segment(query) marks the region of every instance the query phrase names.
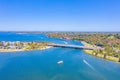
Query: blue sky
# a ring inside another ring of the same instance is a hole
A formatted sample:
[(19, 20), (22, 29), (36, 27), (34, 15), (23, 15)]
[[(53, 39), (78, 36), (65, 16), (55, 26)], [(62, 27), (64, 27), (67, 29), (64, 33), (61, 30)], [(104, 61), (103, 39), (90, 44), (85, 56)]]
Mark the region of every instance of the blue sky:
[(0, 31), (120, 31), (120, 0), (0, 0)]

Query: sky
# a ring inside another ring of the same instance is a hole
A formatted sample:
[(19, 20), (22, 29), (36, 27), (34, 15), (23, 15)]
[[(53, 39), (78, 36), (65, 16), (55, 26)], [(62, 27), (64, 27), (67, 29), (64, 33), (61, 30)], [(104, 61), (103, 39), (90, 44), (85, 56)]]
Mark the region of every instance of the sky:
[(0, 31), (120, 31), (120, 0), (0, 0)]

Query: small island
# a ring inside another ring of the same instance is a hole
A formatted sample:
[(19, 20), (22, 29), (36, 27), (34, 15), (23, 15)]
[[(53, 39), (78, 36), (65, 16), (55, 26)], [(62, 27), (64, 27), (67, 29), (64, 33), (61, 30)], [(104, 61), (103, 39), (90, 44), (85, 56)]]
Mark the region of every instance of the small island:
[(47, 45), (51, 44), (48, 42), (25, 42), (17, 41), (13, 42), (7, 41), (0, 41), (0, 52), (14, 52), (23, 51), (36, 50), (41, 50), (46, 49), (51, 47)]

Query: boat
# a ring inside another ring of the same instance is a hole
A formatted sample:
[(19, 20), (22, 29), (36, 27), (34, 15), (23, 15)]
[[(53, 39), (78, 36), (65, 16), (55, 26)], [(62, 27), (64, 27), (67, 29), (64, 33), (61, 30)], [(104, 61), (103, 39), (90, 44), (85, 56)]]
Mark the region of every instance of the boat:
[(58, 61), (57, 64), (63, 64), (63, 61)]
[(64, 41), (64, 44), (68, 44), (68, 42)]

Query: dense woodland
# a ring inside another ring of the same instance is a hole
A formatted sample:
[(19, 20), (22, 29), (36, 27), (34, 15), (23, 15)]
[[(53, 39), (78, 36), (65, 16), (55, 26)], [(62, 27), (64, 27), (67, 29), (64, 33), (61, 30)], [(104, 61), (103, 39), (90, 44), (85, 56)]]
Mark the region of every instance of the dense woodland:
[(48, 36), (51, 37), (61, 38), (68, 39), (83, 41), (87, 42), (89, 44), (102, 47), (103, 48), (105, 49), (101, 50), (93, 50), (93, 51), (97, 57), (98, 53), (99, 54), (105, 55), (102, 57), (105, 58), (108, 56), (110, 56), (114, 57), (119, 58), (118, 62), (119, 61), (120, 63), (120, 37), (120, 33), (77, 33), (71, 32), (71, 33), (69, 32), (67, 33), (49, 33)]

